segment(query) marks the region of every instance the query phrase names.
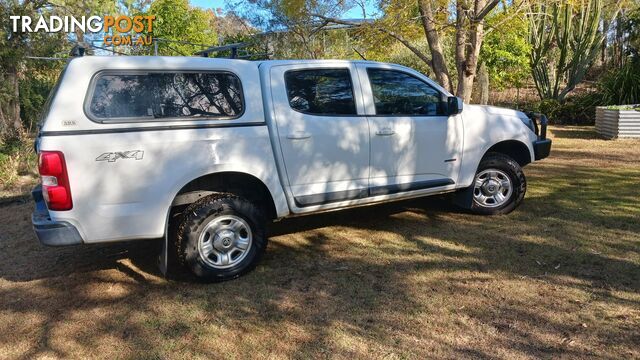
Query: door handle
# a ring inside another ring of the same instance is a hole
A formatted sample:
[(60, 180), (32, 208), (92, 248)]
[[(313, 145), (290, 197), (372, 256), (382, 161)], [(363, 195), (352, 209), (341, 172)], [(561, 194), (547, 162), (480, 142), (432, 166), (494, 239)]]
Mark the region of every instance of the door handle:
[(287, 139), (298, 140), (311, 138), (311, 134), (303, 131), (297, 131), (292, 134), (287, 135)]
[(393, 129), (389, 128), (382, 128), (376, 132), (376, 135), (381, 136), (390, 136), (395, 134), (395, 132)]

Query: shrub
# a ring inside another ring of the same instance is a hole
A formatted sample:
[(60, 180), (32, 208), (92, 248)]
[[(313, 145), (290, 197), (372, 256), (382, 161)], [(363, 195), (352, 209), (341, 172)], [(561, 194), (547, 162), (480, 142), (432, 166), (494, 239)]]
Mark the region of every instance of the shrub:
[(600, 96), (599, 102), (603, 105), (623, 105), (640, 103), (640, 59), (635, 59), (627, 62), (622, 68), (617, 71), (610, 72), (603, 77), (598, 83), (598, 92)]
[(605, 73), (596, 85), (596, 91), (567, 97), (563, 103), (551, 99), (547, 99), (525, 106), (526, 110), (544, 113), (552, 124), (575, 125), (595, 125), (595, 106), (615, 106), (636, 104), (640, 103), (640, 59), (629, 60), (621, 69)]
[(28, 73), (24, 79), (20, 81), (20, 103), (21, 117), (24, 126), (29, 132), (33, 132), (37, 123), (42, 109), (45, 103), (50, 91), (54, 84), (57, 77), (56, 69), (54, 72), (36, 71)]
[(32, 180), (37, 177), (37, 160), (31, 139), (15, 139), (4, 143), (0, 143), (0, 190), (5, 190), (19, 184), (21, 178), (28, 178)]
[(595, 107), (598, 103), (594, 98), (593, 92), (581, 95), (576, 95), (569, 97), (562, 103), (552, 99), (548, 99), (537, 102), (524, 107), (524, 110), (538, 112), (546, 115), (551, 124), (568, 125), (594, 125), (595, 121)]

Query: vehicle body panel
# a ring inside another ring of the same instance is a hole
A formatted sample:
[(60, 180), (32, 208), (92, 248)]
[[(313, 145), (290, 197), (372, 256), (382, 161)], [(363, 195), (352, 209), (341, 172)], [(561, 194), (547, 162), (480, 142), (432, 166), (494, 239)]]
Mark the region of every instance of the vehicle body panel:
[(465, 105), (461, 116), (463, 121), (464, 135), (464, 142), (460, 173), (457, 182), (459, 187), (466, 187), (471, 185), (481, 159), (491, 147), (503, 141), (515, 140), (520, 142), (528, 148), (532, 162), (535, 158), (532, 144), (538, 137), (518, 118), (525, 115), (520, 112), (512, 110), (478, 105)]
[(458, 173), (462, 147), (462, 122), (460, 116), (434, 115), (417, 116), (397, 115), (377, 115), (373, 101), (373, 95), (366, 69), (381, 69), (398, 71), (412, 75), (442, 92), (444, 98), (450, 95), (425, 76), (415, 71), (401, 66), (385, 64), (358, 64), (358, 72), (362, 85), (365, 110), (369, 124), (371, 143), (371, 164), (370, 187), (377, 187), (401, 186), (405, 184), (433, 182), (439, 180), (450, 180), (440, 189), (454, 189)]
[[(296, 60), (253, 62), (237, 60), (178, 57), (92, 57), (73, 59), (68, 65), (42, 124), (37, 145), (38, 150), (63, 151), (66, 160), (74, 207), (67, 211), (49, 211), (50, 223), (63, 223), (75, 227), (84, 242), (90, 243), (163, 237), (166, 232), (168, 215), (175, 197), (190, 181), (206, 175), (224, 172), (244, 173), (259, 179), (269, 191), (279, 218), (454, 191), (470, 185), (481, 159), (490, 147), (501, 141), (516, 140), (527, 146), (533, 162), (536, 136), (520, 119), (525, 115), (512, 110), (466, 105), (462, 113), (454, 116), (376, 116), (366, 71), (366, 67), (380, 67), (407, 72), (438, 89), (445, 99), (451, 95), (424, 75), (402, 66), (363, 61), (302, 61)], [(84, 103), (94, 75), (104, 70), (149, 71), (203, 71), (220, 70), (234, 73), (240, 78), (244, 95), (244, 112), (237, 119), (146, 119), (142, 121), (94, 121), (87, 115)], [(357, 116), (312, 116), (290, 109), (282, 75), (288, 70), (304, 68), (348, 68), (351, 72)], [(393, 136), (376, 136), (377, 132), (389, 127), (395, 132)], [(287, 138), (298, 132), (308, 132), (310, 137), (302, 139)], [(340, 196), (364, 189), (364, 196)]]
[[(174, 197), (182, 187), (195, 178), (213, 173), (231, 171), (249, 174), (261, 180), (271, 192), (278, 217), (286, 216), (288, 210), (277, 175), (269, 133), (265, 123), (261, 96), (250, 96), (261, 91), (257, 64), (243, 61), (234, 62), (198, 59), (142, 57), (87, 57), (71, 61), (66, 70), (62, 81), (40, 133), (39, 150), (59, 150), (65, 154), (74, 204), (73, 209), (68, 211), (50, 211), (51, 218), (56, 221), (65, 221), (76, 226), (85, 242), (98, 242), (163, 237), (168, 213)], [(87, 118), (82, 101), (94, 74), (104, 69), (159, 70), (224, 70), (236, 73), (243, 83), (245, 110), (240, 118), (232, 120), (166, 120), (119, 123), (97, 123)], [(115, 161), (96, 161), (97, 157), (106, 153), (132, 151), (144, 151), (142, 159), (119, 158)]]
[[(367, 118), (356, 115), (311, 115), (294, 110), (290, 107), (284, 80), (285, 72), (309, 69), (345, 69), (350, 71), (354, 94), (361, 92), (354, 65), (347, 62), (340, 64), (333, 63), (316, 65), (310, 64), (278, 65), (270, 67), (270, 76), (269, 83), (271, 88), (278, 139), (283, 158), (284, 170), (287, 175), (288, 184), (297, 206), (322, 202), (325, 194), (356, 193), (367, 188), (369, 173), (369, 138)], [(363, 107), (359, 97), (355, 97), (356, 111), (362, 113)]]

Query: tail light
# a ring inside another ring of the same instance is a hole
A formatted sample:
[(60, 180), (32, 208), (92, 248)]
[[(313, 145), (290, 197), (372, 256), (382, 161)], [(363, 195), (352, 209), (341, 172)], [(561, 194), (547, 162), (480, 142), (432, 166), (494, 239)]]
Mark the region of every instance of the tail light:
[(58, 151), (41, 151), (39, 155), (39, 170), (42, 180), (42, 184), (43, 196), (50, 210), (61, 211), (72, 209), (72, 200), (65, 160), (63, 152)]

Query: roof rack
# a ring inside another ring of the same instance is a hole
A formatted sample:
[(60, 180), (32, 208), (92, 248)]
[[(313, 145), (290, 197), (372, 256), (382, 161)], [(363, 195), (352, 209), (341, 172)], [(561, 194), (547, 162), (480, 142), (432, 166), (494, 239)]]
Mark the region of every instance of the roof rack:
[(207, 48), (207, 49), (196, 52), (195, 54), (204, 57), (209, 57), (210, 53), (226, 51), (231, 50), (231, 56), (229, 57), (233, 59), (238, 58), (238, 49), (250, 47), (250, 43), (242, 42), (240, 43), (235, 43), (219, 46), (215, 46)]

